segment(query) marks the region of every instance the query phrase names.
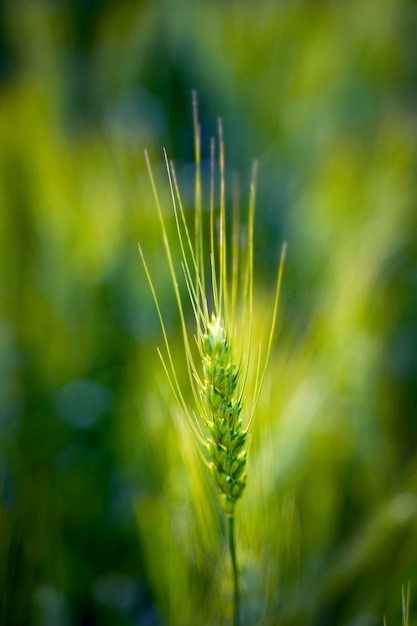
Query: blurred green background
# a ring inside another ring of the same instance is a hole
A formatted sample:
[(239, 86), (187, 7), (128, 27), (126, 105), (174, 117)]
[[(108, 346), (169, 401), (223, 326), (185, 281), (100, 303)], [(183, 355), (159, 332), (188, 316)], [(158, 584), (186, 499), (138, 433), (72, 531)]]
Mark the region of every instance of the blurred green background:
[(417, 623), (417, 244), (415, 240), (417, 208), (417, 3), (393, 0), (263, 0), (219, 1), (1, 0), (0, 19), (0, 625), (93, 626), (230, 624), (230, 579), (224, 522), (205, 472), (176, 413), (156, 351), (161, 342), (158, 320), (138, 255), (137, 242), (142, 241), (158, 289), (170, 337), (180, 347), (179, 327), (143, 153), (148, 148), (167, 212), (171, 211), (163, 167), (162, 146), (175, 161), (186, 205), (191, 207), (193, 171), (192, 88), (198, 91), (205, 157), (220, 114), (224, 123), (228, 180), (237, 171), (245, 206), (252, 159), (259, 159), (256, 235), (256, 326), (265, 324), (281, 242), (288, 241), (279, 326), (267, 377), (252, 432), (247, 489), (237, 518), (237, 538), (242, 580), (243, 624), (372, 626), (401, 624), (401, 585), (411, 583), (411, 623)]

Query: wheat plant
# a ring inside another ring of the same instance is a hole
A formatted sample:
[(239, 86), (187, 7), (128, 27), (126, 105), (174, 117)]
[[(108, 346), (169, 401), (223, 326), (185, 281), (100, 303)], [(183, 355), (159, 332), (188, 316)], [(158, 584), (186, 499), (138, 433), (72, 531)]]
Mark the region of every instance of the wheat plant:
[[(410, 582), (408, 582), (406, 592), (404, 586), (402, 588), (402, 622), (403, 626), (410, 626)], [(387, 626), (385, 615), (383, 618), (383, 626)]]
[[(218, 153), (216, 157), (216, 142), (212, 138), (210, 150), (210, 185), (208, 211), (203, 209), (201, 162), (201, 133), (198, 118), (196, 97), (193, 93), (193, 109), (196, 171), (195, 176), (195, 201), (193, 230), (188, 226), (174, 167), (164, 153), (180, 252), (182, 270), (178, 271), (168, 234), (159, 194), (148, 156), (145, 152), (148, 169), (163, 237), (165, 252), (179, 313), (183, 339), (185, 359), (193, 401), (191, 407), (179, 382), (173, 355), (156, 290), (141, 245), (139, 250), (161, 326), (165, 348), (164, 353), (157, 349), (171, 389), (182, 415), (189, 425), (218, 491), (221, 506), (228, 520), (229, 548), (233, 574), (234, 602), (234, 626), (240, 623), (239, 573), (235, 545), (235, 520), (237, 504), (244, 491), (247, 478), (247, 454), (248, 434), (260, 393), (271, 350), (276, 324), (286, 245), (283, 245), (277, 273), (275, 293), (265, 347), (252, 345), (252, 321), (254, 282), (254, 231), (256, 167), (253, 168), (246, 226), (241, 225), (239, 205), (234, 204), (230, 234), (226, 230), (225, 154), (221, 119), (218, 123)], [(195, 321), (194, 332), (188, 328), (179, 283), (181, 273), (187, 290)], [(216, 160), (218, 164), (219, 210), (215, 211)], [(247, 382), (252, 372), (254, 381), (251, 392), (247, 393)], [(205, 240), (209, 241), (207, 253), (204, 244)], [(203, 231), (206, 223), (208, 232)]]

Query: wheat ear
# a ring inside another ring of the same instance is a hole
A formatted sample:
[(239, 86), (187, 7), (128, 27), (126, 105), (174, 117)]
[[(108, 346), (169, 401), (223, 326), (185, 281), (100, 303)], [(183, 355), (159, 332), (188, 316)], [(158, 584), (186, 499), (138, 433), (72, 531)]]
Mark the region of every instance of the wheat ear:
[(202, 391), (211, 417), (207, 422), (208, 435), (206, 444), (209, 453), (211, 473), (220, 492), (220, 499), (222, 507), (228, 517), (232, 517), (235, 512), (235, 507), (238, 500), (242, 495), (246, 484), (246, 464), (247, 452), (246, 448), (247, 432), (243, 427), (241, 415), (242, 407), (241, 399), (238, 390), (238, 381), (239, 373), (221, 320), (213, 315), (211, 320), (207, 325), (202, 344), (203, 350), (203, 360), (204, 382)]

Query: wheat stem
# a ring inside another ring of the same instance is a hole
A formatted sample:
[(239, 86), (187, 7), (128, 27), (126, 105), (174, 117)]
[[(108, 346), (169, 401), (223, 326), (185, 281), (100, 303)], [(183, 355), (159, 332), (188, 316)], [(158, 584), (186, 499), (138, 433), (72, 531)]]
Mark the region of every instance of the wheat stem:
[(235, 517), (233, 516), (228, 518), (229, 547), (231, 562), (232, 563), (234, 587), (234, 603), (233, 626), (239, 626), (240, 622), (240, 597), (239, 574), (235, 546)]

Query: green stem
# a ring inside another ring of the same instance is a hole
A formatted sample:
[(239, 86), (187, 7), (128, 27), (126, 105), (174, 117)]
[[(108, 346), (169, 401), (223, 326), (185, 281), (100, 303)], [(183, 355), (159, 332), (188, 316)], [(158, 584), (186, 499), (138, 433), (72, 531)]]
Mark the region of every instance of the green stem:
[(231, 560), (232, 564), (234, 585), (234, 613), (233, 626), (239, 626), (240, 622), (240, 601), (239, 578), (239, 574), (236, 555), (235, 544), (235, 531), (234, 516), (228, 518), (229, 542), (229, 547)]

